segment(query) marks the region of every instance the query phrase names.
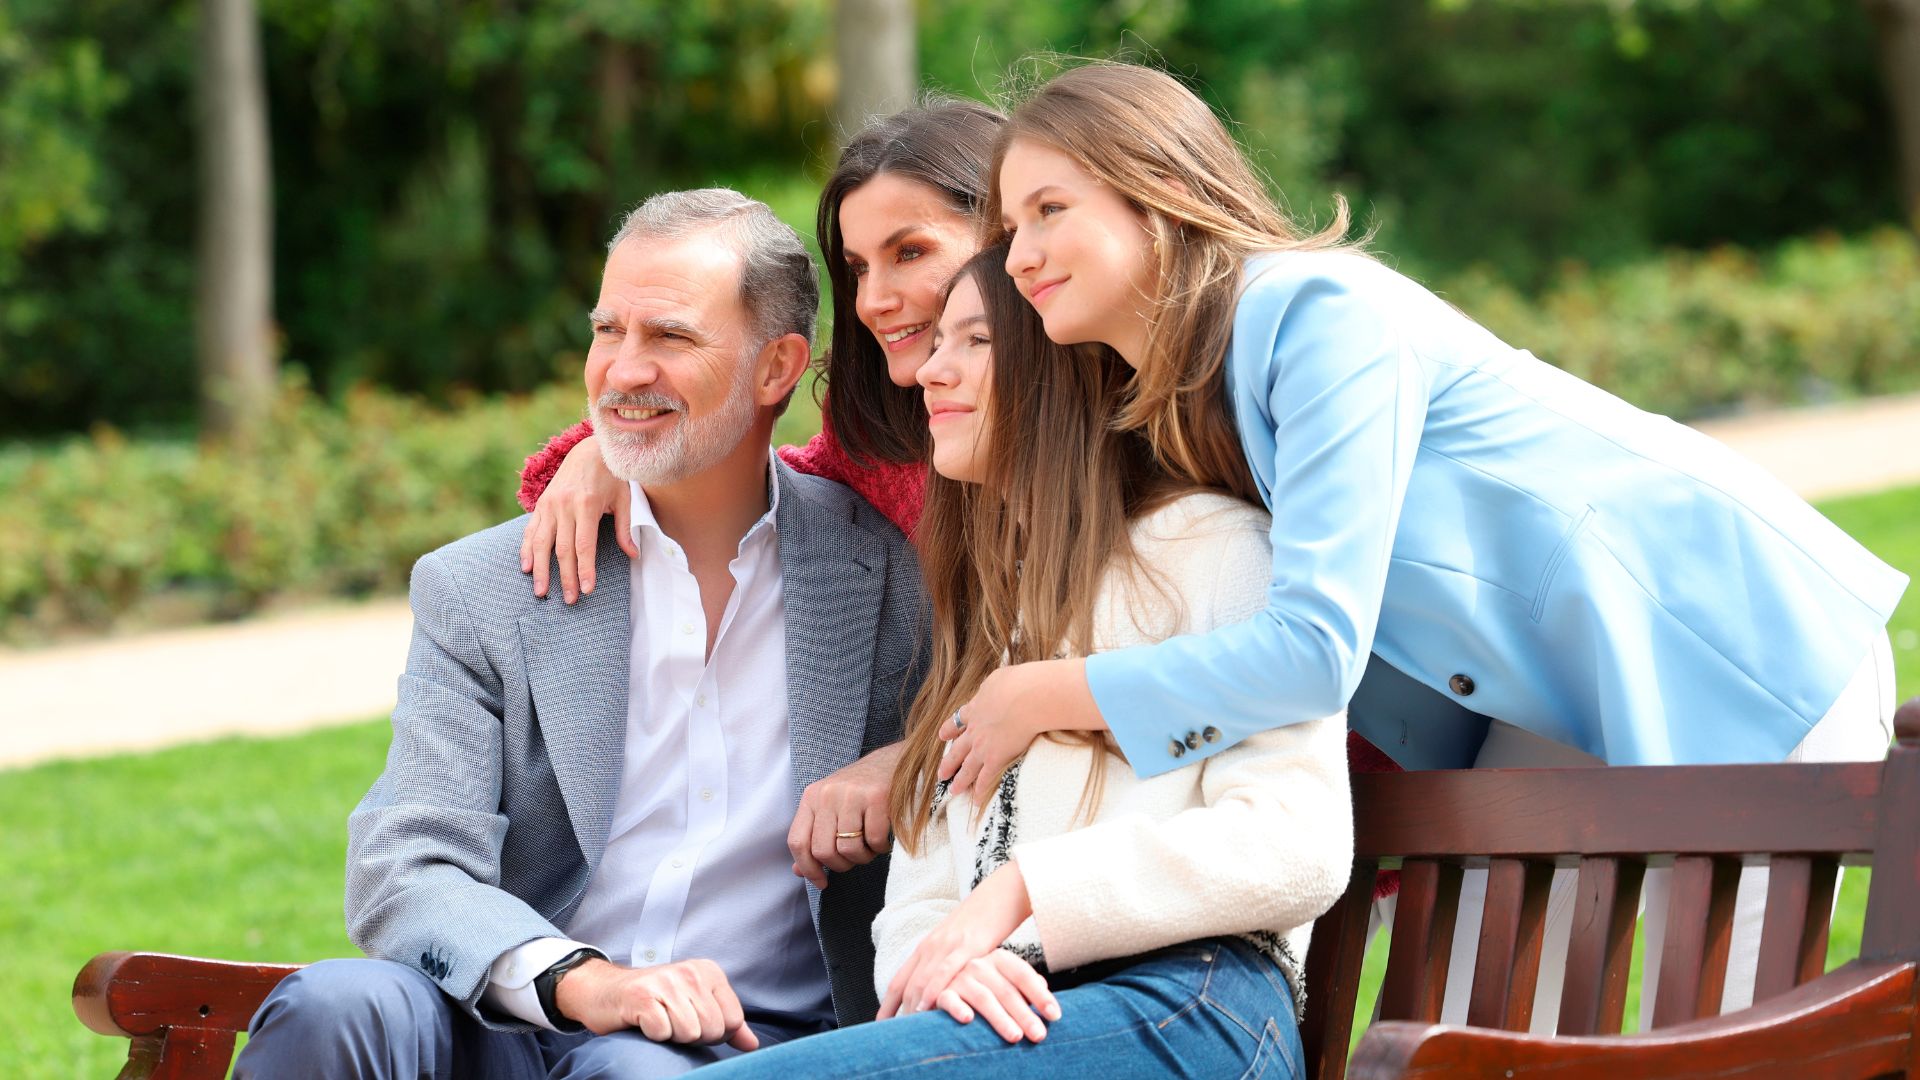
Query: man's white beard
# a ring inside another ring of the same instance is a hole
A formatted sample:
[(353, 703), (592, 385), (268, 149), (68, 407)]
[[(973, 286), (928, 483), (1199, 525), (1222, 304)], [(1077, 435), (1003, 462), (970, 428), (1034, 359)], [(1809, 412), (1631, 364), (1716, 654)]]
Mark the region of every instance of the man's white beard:
[[(741, 364), (739, 376), (719, 410), (705, 417), (693, 418), (686, 413), (685, 402), (658, 393), (624, 394), (610, 389), (592, 403), (596, 433), (603, 459), (614, 476), (646, 486), (670, 485), (711, 468), (732, 452), (746, 435), (755, 420), (756, 408), (751, 391), (752, 364)], [(666, 432), (657, 435), (623, 431), (607, 418), (613, 408), (666, 408), (674, 410), (677, 418)]]

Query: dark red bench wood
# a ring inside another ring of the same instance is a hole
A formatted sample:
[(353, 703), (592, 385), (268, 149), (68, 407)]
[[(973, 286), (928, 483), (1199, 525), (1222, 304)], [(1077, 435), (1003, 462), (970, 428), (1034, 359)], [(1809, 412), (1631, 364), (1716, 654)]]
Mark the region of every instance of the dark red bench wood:
[[(1303, 1031), (1311, 1077), (1553, 1076), (1556, 1080), (1653, 1076), (1920, 1077), (1915, 1038), (1920, 1019), (1920, 698), (1899, 710), (1897, 744), (1885, 763), (1361, 774), (1355, 777), (1356, 861), (1348, 893), (1315, 927), (1308, 963), (1308, 1016)], [(263, 999), (294, 968), (119, 951), (96, 956), (74, 983), (74, 1010), (91, 1030), (132, 1040), (122, 1080), (213, 1080), (226, 1074), (235, 1039)], [(1649, 859), (1676, 869), (1652, 1031), (1620, 1035), (1639, 888)], [(1753, 1008), (1717, 1017), (1727, 961), (1734, 883), (1743, 860), (1772, 865)], [(1579, 867), (1579, 890), (1556, 1037), (1529, 1035), (1551, 867)], [(1403, 877), (1377, 1022), (1348, 1054), (1373, 885), (1378, 871), (1398, 867)], [(1490, 869), (1466, 1027), (1437, 1024), (1449, 959), (1462, 867)], [(1836, 867), (1874, 866), (1860, 958), (1822, 974)]]

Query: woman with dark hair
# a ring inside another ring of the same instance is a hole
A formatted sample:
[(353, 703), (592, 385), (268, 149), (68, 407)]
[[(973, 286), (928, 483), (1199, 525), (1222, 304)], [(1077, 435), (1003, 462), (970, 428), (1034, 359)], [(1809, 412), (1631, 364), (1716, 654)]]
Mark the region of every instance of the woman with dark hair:
[[(822, 432), (803, 447), (781, 447), (781, 458), (794, 469), (847, 484), (911, 536), (918, 517), (928, 441), (913, 376), (928, 354), (927, 342), (942, 292), (957, 268), (978, 250), (976, 215), (988, 187), (988, 160), (1002, 115), (978, 102), (943, 100), (900, 112), (875, 122), (849, 140), (821, 194), (816, 227), (829, 279), (833, 319), (830, 347), (820, 362), (825, 393)], [(536, 595), (547, 595), (550, 556), (558, 559), (563, 597), (570, 603), (593, 586), (594, 550), (601, 517), (613, 514), (620, 545), (634, 555), (626, 525), (627, 489), (602, 462), (587, 421), (559, 434), (527, 462), (519, 495), (522, 506), (533, 513), (522, 552), (522, 570), (533, 575)]]
[(873, 923), (881, 1021), (808, 1037), (709, 1066), (719, 1076), (855, 1075), (989, 1077), (1302, 1075), (1296, 1016), (1308, 927), (1344, 891), (1353, 849), (1342, 715), (1335, 714), (1257, 735), (1197, 767), (1140, 779), (1102, 732), (1043, 738), (969, 800), (938, 782), (943, 729), (980, 683), (1002, 665), (1146, 644), (1247, 618), (1265, 604), (1268, 516), (1249, 501), (1177, 479), (1157, 464), (1145, 439), (1107, 424), (1127, 384), (1127, 369), (1105, 346), (1055, 346), (1004, 270), (1005, 247), (996, 247), (963, 267), (940, 318), (933, 354), (920, 370), (934, 463), (917, 543), (934, 619), (932, 662), (908, 718), (905, 756), (894, 778), (891, 815), (899, 831), (883, 910)]

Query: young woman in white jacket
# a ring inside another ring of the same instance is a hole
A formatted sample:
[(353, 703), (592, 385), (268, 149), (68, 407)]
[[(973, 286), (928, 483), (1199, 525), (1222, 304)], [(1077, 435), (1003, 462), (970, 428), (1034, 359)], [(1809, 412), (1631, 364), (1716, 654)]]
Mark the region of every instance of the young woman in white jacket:
[[(882, 1020), (744, 1055), (712, 1067), (718, 1076), (830, 1075), (945, 1076), (1303, 1075), (1297, 1021), (1308, 928), (1345, 888), (1353, 852), (1344, 717), (1338, 714), (1257, 734), (1194, 767), (1141, 779), (1103, 732), (1042, 737), (976, 799), (949, 795), (937, 776), (946, 727), (985, 676), (1005, 663), (1146, 644), (1243, 620), (1263, 607), (1270, 562), (1267, 514), (1238, 498), (1171, 482), (1138, 436), (1112, 431), (1105, 422), (1126, 373), (1106, 350), (1056, 347), (1004, 272), (1005, 248), (991, 248), (963, 268), (939, 320), (934, 354), (920, 372), (934, 448), (926, 511), (917, 536), (935, 622), (929, 675), (915, 704), (891, 807), (897, 835), (885, 908), (873, 926)], [(1198, 747), (1221, 736), (1205, 725), (1191, 735)]]

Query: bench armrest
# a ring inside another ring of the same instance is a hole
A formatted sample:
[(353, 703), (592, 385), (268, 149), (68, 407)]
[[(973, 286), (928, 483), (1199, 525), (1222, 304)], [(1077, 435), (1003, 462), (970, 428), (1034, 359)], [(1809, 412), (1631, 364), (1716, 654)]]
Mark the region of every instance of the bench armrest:
[(1734, 1013), (1631, 1035), (1560, 1037), (1415, 1022), (1384, 1022), (1373, 1025), (1360, 1040), (1347, 1074), (1355, 1080), (1395, 1077), (1500, 1076), (1550, 1070), (1555, 1080), (1614, 1080), (1622, 1076), (1645, 1077), (1719, 1075), (1747, 1077), (1862, 1076), (1907, 1072), (1913, 1060), (1916, 1023), (1916, 964), (1909, 962), (1867, 964), (1855, 961), (1782, 995)]
[(249, 964), (151, 953), (111, 952), (96, 955), (76, 976), (72, 997), (75, 1014), (90, 1029), (100, 1034), (131, 1038), (127, 1065), (119, 1075), (125, 1080), (150, 1077), (160, 1080), (216, 1080), (226, 1075), (237, 1033), (245, 1030), (258, 1007), (281, 980), (299, 968), (295, 965)]

